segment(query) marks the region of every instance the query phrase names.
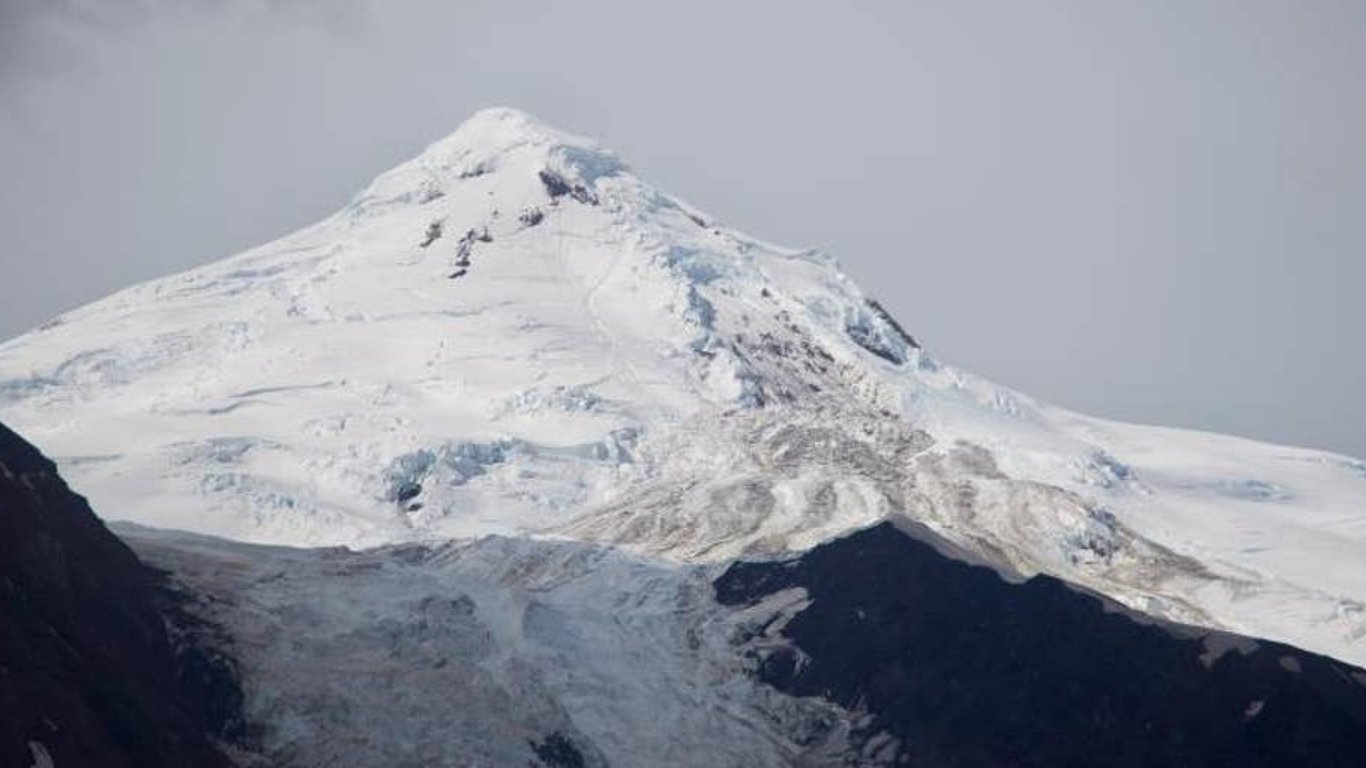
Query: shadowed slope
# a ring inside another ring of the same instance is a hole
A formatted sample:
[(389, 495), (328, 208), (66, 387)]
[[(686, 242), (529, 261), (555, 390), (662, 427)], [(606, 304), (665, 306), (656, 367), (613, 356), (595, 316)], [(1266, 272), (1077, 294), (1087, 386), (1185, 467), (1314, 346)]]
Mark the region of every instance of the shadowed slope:
[(1012, 585), (987, 568), (952, 560), (887, 523), (817, 547), (794, 561), (734, 564), (715, 584), (719, 601), (729, 605), (754, 603), (783, 590), (802, 587), (811, 601), (776, 632), (762, 633), (747, 641), (760, 678), (788, 693), (825, 698), (870, 716), (861, 724), (868, 755), (919, 766), (1360, 766), (1366, 737), (1366, 672), (1289, 646), (1139, 619), (1112, 603), (1045, 576)]
[[(213, 766), (229, 764), (207, 734), (212, 709), (223, 728), (231, 718), (232, 683), (221, 677), (222, 667), (200, 651), (174, 647), (157, 606), (163, 598), (158, 575), (147, 567), (93, 515), (83, 498), (72, 492), (57, 474), (53, 464), (16, 434), (0, 424), (0, 765)], [(230, 705), (219, 709), (201, 694), (220, 683)]]

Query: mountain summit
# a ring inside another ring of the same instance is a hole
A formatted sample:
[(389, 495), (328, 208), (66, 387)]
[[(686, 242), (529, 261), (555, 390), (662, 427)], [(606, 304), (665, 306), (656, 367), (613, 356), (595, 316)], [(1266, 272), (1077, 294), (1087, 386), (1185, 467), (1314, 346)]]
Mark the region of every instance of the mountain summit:
[(1366, 464), (1340, 456), (1201, 433), (1106, 422), (1052, 407), (939, 362), (827, 256), (758, 241), (651, 187), (610, 151), (509, 109), (489, 109), (372, 183), (341, 211), (299, 232), (225, 260), (127, 289), (0, 346), (0, 415), (54, 455), (65, 474), (106, 518), (263, 544), (364, 547), (499, 535), (605, 544), (666, 565), (783, 556), (884, 521), (929, 532), (959, 557), (989, 565), (1011, 581), (1048, 574), (1162, 619), (1273, 638), (1359, 664), (1366, 662)]

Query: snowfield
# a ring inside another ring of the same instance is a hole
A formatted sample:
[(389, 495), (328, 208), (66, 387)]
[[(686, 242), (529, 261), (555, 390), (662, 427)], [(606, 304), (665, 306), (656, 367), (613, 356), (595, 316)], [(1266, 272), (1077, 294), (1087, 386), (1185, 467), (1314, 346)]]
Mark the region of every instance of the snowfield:
[[(623, 569), (704, 568), (738, 556), (789, 553), (885, 519), (912, 519), (1008, 574), (1053, 574), (1156, 616), (1278, 640), (1366, 666), (1366, 464), (1347, 457), (1209, 434), (1101, 421), (1041, 403), (935, 360), (825, 255), (756, 241), (648, 185), (611, 152), (507, 109), (485, 110), (408, 162), (378, 177), (341, 212), (288, 237), (216, 263), (128, 289), (0, 345), (0, 417), (53, 455), (67, 478), (105, 518), (269, 545), (373, 547), (482, 538), (620, 546), (594, 555)], [(741, 762), (771, 763), (783, 740), (768, 733)], [(257, 704), (273, 715), (289, 712), (289, 693)], [(287, 652), (262, 638), (262, 670)], [(535, 728), (570, 727), (547, 709)], [(489, 563), (460, 554), (464, 574)], [(444, 606), (441, 621), (460, 623), (458, 607)], [(454, 574), (455, 591), (479, 591)], [(572, 652), (593, 659), (583, 638)], [(511, 686), (474, 677), (469, 685)]]

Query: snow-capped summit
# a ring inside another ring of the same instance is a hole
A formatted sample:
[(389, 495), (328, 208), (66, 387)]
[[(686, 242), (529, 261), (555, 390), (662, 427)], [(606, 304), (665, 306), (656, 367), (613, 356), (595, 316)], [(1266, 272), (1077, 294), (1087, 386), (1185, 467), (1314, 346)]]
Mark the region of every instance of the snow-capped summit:
[(65, 474), (106, 517), (269, 544), (357, 546), (497, 534), (598, 540), (669, 560), (708, 560), (802, 549), (880, 520), (914, 521), (1008, 575), (1053, 574), (1155, 615), (1280, 639), (1358, 663), (1366, 662), (1366, 465), (1344, 457), (1200, 433), (1110, 423), (1057, 409), (937, 362), (876, 302), (820, 253), (783, 248), (747, 237), (640, 180), (613, 152), (508, 109), (489, 109), (372, 183), (341, 211), (288, 237), (216, 263), (130, 288), (0, 346), (0, 415), (55, 454)]
[[(591, 185), (599, 177), (616, 175), (626, 170), (625, 165), (609, 150), (588, 139), (568, 134), (540, 123), (525, 113), (509, 108), (489, 108), (477, 112), (450, 135), (432, 144), (416, 157), (381, 175), (356, 197), (352, 209), (367, 209), (397, 202), (425, 201), (441, 193), (448, 184), (494, 172), (501, 168), (528, 164), (550, 168), (579, 184)], [(520, 179), (534, 187), (537, 178)], [(502, 187), (512, 181), (504, 177)]]

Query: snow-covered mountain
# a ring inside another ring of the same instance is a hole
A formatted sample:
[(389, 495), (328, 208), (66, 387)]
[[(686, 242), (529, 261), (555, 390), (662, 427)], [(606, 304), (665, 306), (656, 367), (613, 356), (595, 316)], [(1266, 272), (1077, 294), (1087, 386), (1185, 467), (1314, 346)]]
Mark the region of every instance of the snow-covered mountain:
[[(46, 449), (104, 517), (263, 545), (366, 547), (486, 536), (608, 544), (666, 568), (796, 552), (881, 521), (923, 526), (962, 554), (1015, 578), (1047, 573), (1152, 616), (1278, 640), (1362, 666), (1366, 658), (1366, 464), (1342, 456), (1203, 433), (1107, 422), (1047, 405), (937, 361), (826, 255), (757, 241), (645, 183), (614, 153), (508, 109), (484, 110), (414, 159), (378, 177), (342, 211), (293, 235), (205, 267), (135, 286), (0, 345), (0, 417)], [(891, 287), (911, 295), (934, 286)]]

